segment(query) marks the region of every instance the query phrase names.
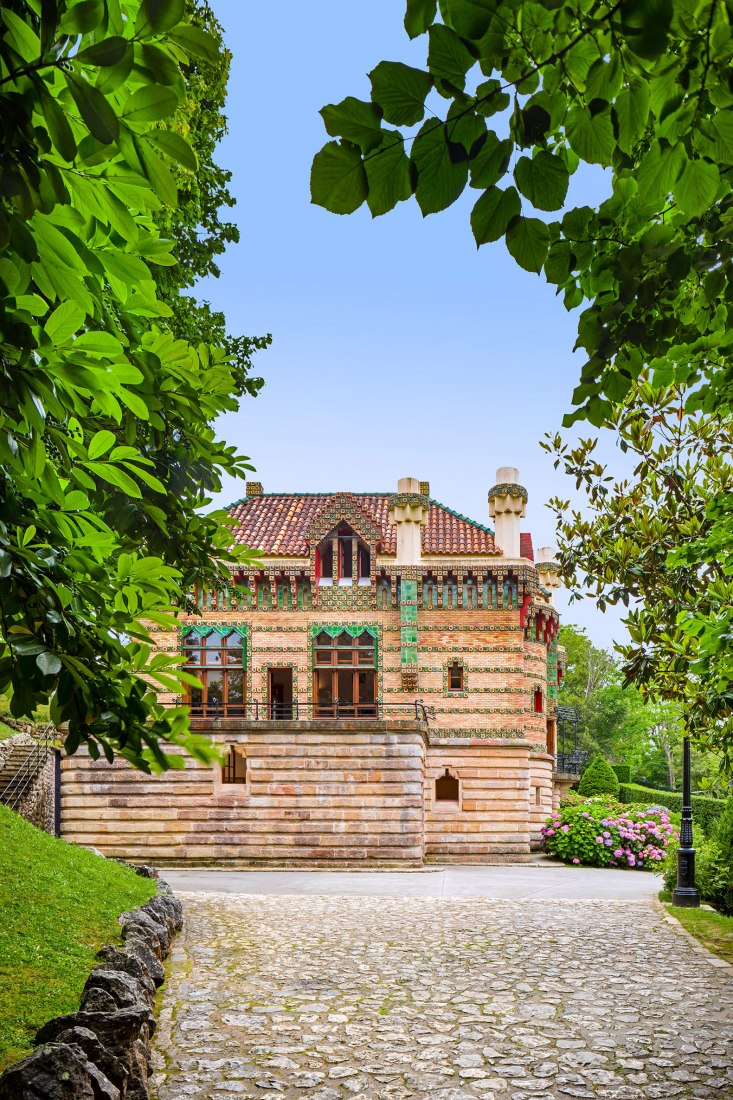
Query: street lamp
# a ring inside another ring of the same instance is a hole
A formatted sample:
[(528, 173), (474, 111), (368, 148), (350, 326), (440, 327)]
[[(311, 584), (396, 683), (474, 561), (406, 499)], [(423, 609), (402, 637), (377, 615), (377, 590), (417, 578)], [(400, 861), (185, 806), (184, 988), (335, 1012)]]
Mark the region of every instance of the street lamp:
[(699, 907), (700, 903), (699, 893), (695, 886), (695, 850), (693, 846), (690, 763), (690, 738), (686, 735), (683, 741), (683, 792), (680, 837), (677, 860), (677, 883), (672, 895), (672, 904), (681, 907)]

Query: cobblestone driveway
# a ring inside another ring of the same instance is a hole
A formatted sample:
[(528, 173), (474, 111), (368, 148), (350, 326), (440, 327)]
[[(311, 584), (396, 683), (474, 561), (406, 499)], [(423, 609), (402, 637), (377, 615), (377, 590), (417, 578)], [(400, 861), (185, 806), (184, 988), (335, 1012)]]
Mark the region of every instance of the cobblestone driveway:
[(495, 901), (477, 898), (285, 897), (185, 894), (186, 926), (175, 947), (162, 1004), (156, 1050), (158, 1100), (233, 1100), (280, 1095), (318, 1100), (343, 1100), (354, 1096), (396, 1098), (426, 1096), (440, 1100), (551, 1100), (578, 1097), (636, 1100), (667, 1097), (733, 1097), (733, 978), (698, 956), (648, 902)]

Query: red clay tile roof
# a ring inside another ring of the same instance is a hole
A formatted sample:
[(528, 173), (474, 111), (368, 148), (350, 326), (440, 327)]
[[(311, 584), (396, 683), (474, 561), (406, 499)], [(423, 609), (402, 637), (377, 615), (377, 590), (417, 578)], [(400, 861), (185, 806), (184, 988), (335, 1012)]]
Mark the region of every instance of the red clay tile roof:
[[(227, 509), (230, 515), (238, 521), (235, 530), (235, 541), (260, 550), (264, 554), (275, 556), (308, 556), (308, 529), (320, 512), (331, 503), (335, 494), (263, 494), (238, 501)], [(497, 554), (491, 529), (461, 515), (431, 499), (428, 520), (422, 532), (422, 547), (425, 554), (459, 555), (464, 554)], [(388, 520), (389, 494), (342, 494), (352, 497), (356, 505), (373, 520), (382, 531), (381, 552), (388, 555), (396, 553), (396, 531)], [(522, 534), (521, 542), (523, 556), (532, 557), (531, 536)]]

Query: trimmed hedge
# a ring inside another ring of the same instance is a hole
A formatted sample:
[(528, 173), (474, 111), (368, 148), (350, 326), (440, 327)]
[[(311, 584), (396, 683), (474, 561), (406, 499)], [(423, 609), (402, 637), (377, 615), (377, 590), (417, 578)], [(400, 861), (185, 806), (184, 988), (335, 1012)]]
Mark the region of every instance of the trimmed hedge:
[(614, 764), (612, 767), (619, 780), (620, 784), (629, 784), (631, 781), (631, 767), (627, 764)]
[[(653, 789), (634, 784), (621, 784), (618, 797), (623, 804), (635, 804), (660, 805), (675, 813), (682, 812), (682, 796), (680, 792)], [(693, 824), (699, 826), (708, 835), (716, 820), (722, 815), (725, 805), (725, 800), (699, 795), (692, 795)]]
[(614, 771), (603, 756), (599, 754), (590, 762), (581, 777), (578, 787), (578, 793), (585, 797), (592, 797), (607, 794), (618, 798), (619, 781)]

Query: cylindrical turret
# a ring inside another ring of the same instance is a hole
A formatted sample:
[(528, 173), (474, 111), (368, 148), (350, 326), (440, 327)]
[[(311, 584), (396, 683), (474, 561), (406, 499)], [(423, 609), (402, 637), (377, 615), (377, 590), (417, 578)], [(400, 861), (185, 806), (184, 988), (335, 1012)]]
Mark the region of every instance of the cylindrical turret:
[(420, 492), (421, 482), (416, 478), (407, 477), (399, 479), (397, 494), (390, 498), (389, 519), (396, 529), (396, 565), (418, 565), (421, 560), (421, 527), (427, 523), (429, 504), (428, 498)]
[(513, 467), (499, 467), (496, 473), (497, 482), (488, 493), (489, 513), (495, 522), (494, 544), (506, 558), (515, 559), (520, 558), (520, 518), (526, 515), (527, 491), (519, 482), (519, 470)]

